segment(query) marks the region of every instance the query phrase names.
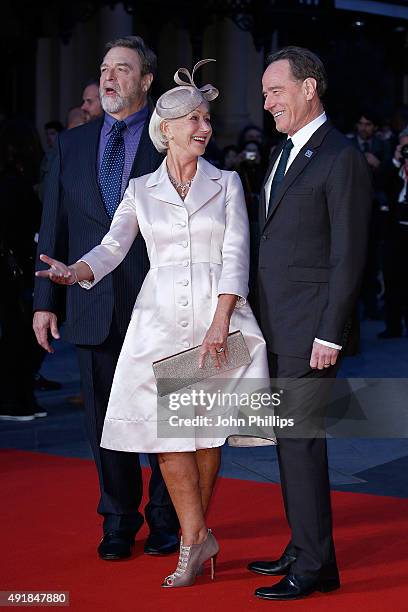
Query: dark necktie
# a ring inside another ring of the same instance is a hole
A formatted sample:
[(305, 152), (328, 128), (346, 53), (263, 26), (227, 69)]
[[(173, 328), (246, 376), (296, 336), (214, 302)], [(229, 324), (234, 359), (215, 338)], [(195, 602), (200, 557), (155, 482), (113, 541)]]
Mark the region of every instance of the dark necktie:
[(362, 152), (365, 153), (370, 152), (370, 146), (368, 142), (366, 141), (365, 140), (362, 144)]
[(122, 176), (123, 172), (125, 157), (125, 148), (124, 139), (122, 133), (126, 126), (125, 121), (117, 121), (113, 126), (112, 131), (104, 151), (99, 177), (99, 184), (105, 208), (109, 217), (112, 219), (120, 201), (121, 197)]
[(287, 164), (290, 153), (294, 145), (291, 139), (288, 139), (283, 147), (281, 156), (278, 164), (272, 181), (269, 200), (267, 214), (270, 209), (274, 196), (279, 186), (284, 178)]

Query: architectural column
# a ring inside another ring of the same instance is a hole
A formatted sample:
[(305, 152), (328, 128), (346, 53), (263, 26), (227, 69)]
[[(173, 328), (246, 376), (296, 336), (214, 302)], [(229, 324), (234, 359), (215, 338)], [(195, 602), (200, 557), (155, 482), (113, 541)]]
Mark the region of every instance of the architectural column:
[(51, 120), (60, 120), (59, 105), (59, 48), (58, 41), (54, 38), (39, 38), (37, 41), (36, 66), (36, 85), (35, 89), (36, 93), (35, 107), (36, 111), (35, 124), (42, 141), (43, 147), (45, 147), (44, 130), (44, 124)]
[(68, 44), (60, 43), (60, 116), (64, 122), (69, 108), (81, 105), (83, 88), (88, 81), (99, 77), (99, 68), (102, 58), (103, 46), (99, 44), (99, 15), (95, 14), (92, 18), (84, 22), (77, 23), (73, 30), (71, 38)]
[(258, 126), (262, 129), (263, 128), (264, 118), (262, 88), (262, 78), (264, 70), (264, 50), (257, 51), (254, 44), (250, 33), (246, 33), (249, 38), (247, 51), (248, 55), (248, 65), (249, 67), (246, 75), (247, 81), (247, 105), (249, 113), (250, 123)]
[(59, 119), (65, 124), (68, 111), (72, 106), (80, 104), (77, 80), (78, 76), (78, 68), (75, 64), (74, 46), (76, 41), (73, 40), (75, 33), (68, 44), (60, 42), (60, 69), (59, 90), (60, 94), (59, 99)]
[(181, 67), (185, 67), (191, 70), (192, 66), (192, 52), (188, 29), (170, 23), (161, 27), (158, 48), (157, 47), (158, 65), (158, 84), (160, 91), (156, 91), (160, 95), (164, 91), (176, 86), (173, 77), (177, 68)]
[(134, 34), (132, 23), (132, 16), (125, 11), (121, 3), (117, 3), (114, 8), (104, 7), (99, 11), (99, 43), (100, 51), (102, 54), (104, 45), (109, 41), (117, 38)]
[[(403, 104), (408, 105), (408, 68), (406, 62), (405, 64), (405, 68), (403, 78), (403, 88), (402, 86), (403, 94)], [(408, 51), (408, 33), (406, 33), (405, 36), (405, 41), (404, 48), (405, 58)]]
[[(217, 131), (217, 143), (220, 148), (227, 145), (236, 143), (239, 133), (244, 126), (251, 122), (251, 118), (248, 105), (249, 85), (249, 75), (253, 68), (250, 62), (252, 41), (250, 33), (242, 31), (229, 19), (222, 19), (217, 23), (216, 32), (216, 53), (209, 56), (217, 59), (215, 84), (220, 90), (220, 96), (214, 104), (213, 114), (216, 120), (215, 124)], [(203, 50), (207, 50), (210, 45), (206, 34)], [(261, 105), (260, 93), (258, 97)], [(251, 96), (257, 93), (251, 92)]]

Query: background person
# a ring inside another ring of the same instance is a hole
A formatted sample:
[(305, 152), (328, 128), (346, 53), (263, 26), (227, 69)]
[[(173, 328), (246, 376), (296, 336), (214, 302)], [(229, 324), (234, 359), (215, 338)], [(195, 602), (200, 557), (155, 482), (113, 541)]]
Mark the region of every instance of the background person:
[(85, 87), (83, 91), (82, 97), (83, 97), (81, 108), (84, 112), (86, 117), (86, 121), (90, 121), (98, 118), (102, 116), (104, 111), (101, 104), (99, 90), (99, 82), (95, 80), (89, 82)]
[(38, 199), (35, 188), (38, 180), (42, 150), (38, 134), (29, 121), (21, 119), (4, 120), (0, 127), (0, 208), (1, 212), (0, 241), (0, 260), (2, 289), (0, 303), (0, 376), (1, 380), (0, 419), (24, 422), (48, 415), (37, 403), (34, 396), (34, 373), (37, 369), (39, 348), (36, 344), (31, 324), (34, 265), (36, 248), (35, 235), (38, 230), (41, 214), (41, 203)]
[(81, 107), (73, 107), (68, 111), (67, 118), (67, 129), (72, 129), (81, 125), (83, 125), (86, 121), (86, 115)]
[(379, 319), (383, 317), (379, 307), (379, 295), (382, 289), (380, 281), (380, 277), (382, 270), (382, 246), (384, 238), (384, 223), (386, 219), (384, 213), (388, 208), (388, 202), (384, 184), (384, 171), (392, 156), (391, 141), (381, 138), (378, 134), (378, 127), (381, 123), (375, 112), (370, 109), (361, 109), (357, 115), (355, 136), (350, 137), (353, 144), (362, 152), (366, 159), (372, 175), (373, 189), (372, 209), (367, 256), (363, 279), (361, 295), (363, 306), (363, 317), (370, 319)]
[(408, 127), (399, 134), (399, 141), (392, 160), (389, 164), (387, 170), (387, 177), (385, 182), (389, 200), (389, 207), (384, 246), (384, 286), (385, 322), (386, 326), (384, 330), (377, 335), (381, 339), (401, 337), (403, 330), (403, 323), (408, 332), (408, 195), (407, 187), (408, 183)]

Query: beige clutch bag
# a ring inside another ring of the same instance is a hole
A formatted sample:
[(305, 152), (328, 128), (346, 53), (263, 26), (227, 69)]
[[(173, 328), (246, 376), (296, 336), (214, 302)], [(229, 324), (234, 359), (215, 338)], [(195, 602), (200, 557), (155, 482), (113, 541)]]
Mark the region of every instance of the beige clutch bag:
[(227, 363), (221, 363), (220, 367), (216, 368), (210, 356), (207, 355), (202, 369), (198, 368), (199, 360), (199, 356), (201, 345), (194, 347), (170, 356), (157, 361), (153, 362), (153, 371), (156, 379), (158, 395), (162, 397), (179, 390), (189, 385), (199, 382), (217, 374), (218, 375), (228, 371), (251, 363), (251, 358), (248, 349), (241, 331), (237, 331), (229, 334), (227, 338), (227, 343), (229, 356)]

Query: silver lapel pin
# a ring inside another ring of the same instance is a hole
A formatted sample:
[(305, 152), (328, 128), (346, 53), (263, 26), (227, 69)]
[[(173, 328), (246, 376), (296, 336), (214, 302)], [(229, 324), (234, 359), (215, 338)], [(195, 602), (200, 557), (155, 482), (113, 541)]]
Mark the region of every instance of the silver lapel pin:
[(312, 157), (313, 153), (313, 151), (309, 149), (305, 152), (305, 156), (309, 158)]

